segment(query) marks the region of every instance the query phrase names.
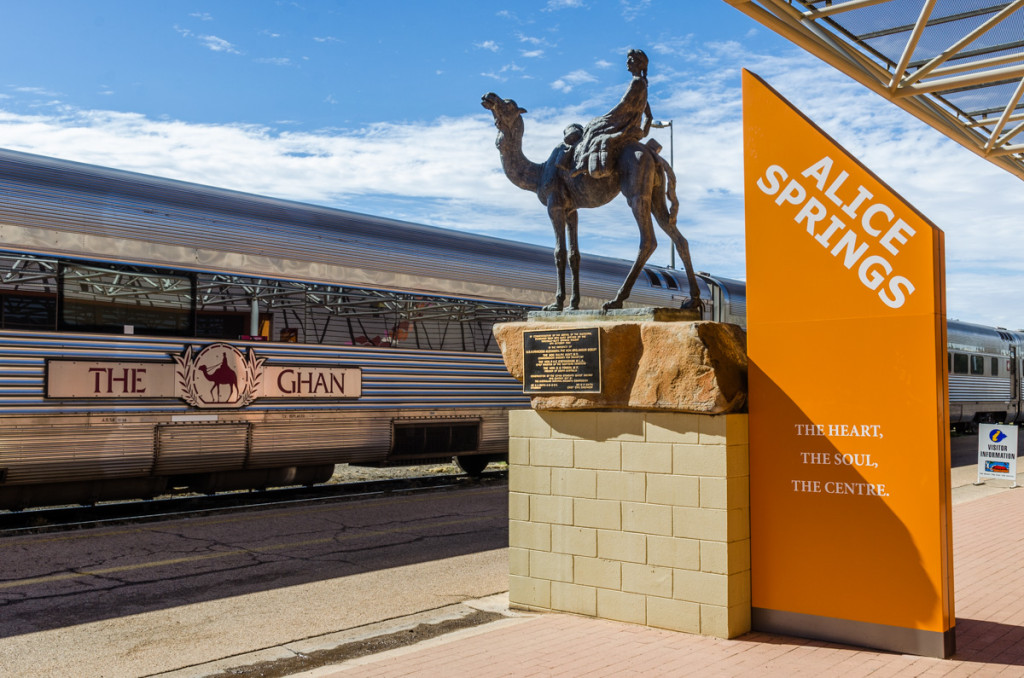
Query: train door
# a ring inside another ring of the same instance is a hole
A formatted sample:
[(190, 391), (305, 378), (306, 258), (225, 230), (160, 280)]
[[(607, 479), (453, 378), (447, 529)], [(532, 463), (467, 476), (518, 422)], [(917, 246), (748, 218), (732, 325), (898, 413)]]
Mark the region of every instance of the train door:
[(1008, 363), (1010, 367), (1011, 389), (1011, 398), (1013, 405), (1013, 411), (1008, 413), (1007, 424), (1021, 423), (1024, 418), (1024, 393), (1022, 393), (1022, 371), (1024, 367), (1024, 358), (1020, 349), (1020, 341), (1012, 335), (1009, 344), (1009, 356)]
[(1020, 423), (1024, 416), (1024, 392), (1022, 392), (1022, 370), (1024, 370), (1024, 358), (1021, 357), (1021, 352), (1017, 343), (1012, 343), (1010, 349), (1011, 356), (1010, 360), (1012, 385), (1011, 390), (1016, 407), (1013, 419), (1011, 423)]
[(1010, 377), (1010, 391), (1013, 411), (1008, 412), (1008, 423), (1016, 422), (1020, 418), (1021, 410), (1020, 375), (1020, 362), (1018, 358), (1016, 345), (1010, 342), (1009, 353), (1010, 357), (1007, 363), (1009, 367)]

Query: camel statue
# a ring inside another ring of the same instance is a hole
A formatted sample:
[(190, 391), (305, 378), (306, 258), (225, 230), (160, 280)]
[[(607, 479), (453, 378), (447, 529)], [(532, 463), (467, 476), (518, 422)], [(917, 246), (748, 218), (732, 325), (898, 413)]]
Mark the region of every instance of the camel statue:
[[(220, 365), (211, 371), (207, 366), (201, 365), (197, 365), (198, 370), (201, 371), (205, 378), (212, 383), (209, 397), (214, 399), (214, 392), (216, 389), (216, 402), (231, 402), (232, 398), (236, 396), (238, 392), (238, 378), (236, 372), (228, 365), (227, 354), (224, 352)], [(222, 385), (228, 385), (230, 389), (228, 398), (226, 401), (222, 398), (220, 389)]]
[[(606, 175), (599, 178), (585, 172), (569, 172), (562, 157), (568, 151), (562, 146), (556, 147), (546, 162), (536, 163), (529, 160), (522, 151), (524, 124), (522, 116), (526, 111), (510, 99), (503, 99), (493, 92), (482, 96), (482, 106), (491, 111), (498, 132), (496, 142), (504, 172), (511, 182), (520, 188), (534, 192), (546, 207), (556, 236), (555, 259), (557, 274), (556, 299), (544, 310), (563, 310), (565, 301), (565, 274), (567, 259), (572, 274), (572, 286), (569, 309), (578, 309), (580, 300), (579, 282), (578, 209), (599, 207), (610, 202), (621, 192), (631, 209), (640, 233), (640, 243), (637, 257), (615, 297), (602, 305), (605, 310), (622, 308), (634, 284), (657, 245), (651, 215), (674, 243), (687, 273), (690, 299), (685, 308), (701, 308), (700, 293), (691, 263), (687, 242), (675, 225), (679, 205), (675, 193), (675, 176), (670, 164), (658, 155), (659, 145), (653, 139), (646, 143), (629, 142), (616, 159), (609, 159)], [(565, 246), (568, 230), (568, 254)]]

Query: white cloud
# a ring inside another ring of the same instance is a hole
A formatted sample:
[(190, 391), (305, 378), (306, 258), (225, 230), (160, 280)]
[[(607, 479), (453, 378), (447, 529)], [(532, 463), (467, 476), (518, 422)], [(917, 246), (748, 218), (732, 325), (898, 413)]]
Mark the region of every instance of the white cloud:
[(20, 86), (12, 88), (15, 92), (40, 96), (49, 97), (51, 98), (60, 96), (60, 94), (46, 88), (29, 86)]
[(520, 42), (524, 42), (536, 46), (545, 46), (549, 44), (547, 41), (542, 38), (530, 36), (526, 35), (522, 33), (516, 33), (517, 36)]
[[(514, 63), (505, 65), (496, 72), (494, 71), (485, 72), (481, 73), (481, 76), (493, 79), (502, 82), (506, 82), (508, 79), (507, 74), (512, 73), (523, 73), (526, 69)], [(528, 76), (520, 76), (524, 78)]]
[(627, 22), (632, 21), (645, 12), (650, 6), (651, 0), (620, 0), (622, 7), (622, 13), (623, 17)]
[(562, 92), (567, 93), (580, 84), (596, 82), (597, 78), (585, 70), (579, 69), (572, 72), (558, 79), (551, 83), (552, 88)]
[(693, 39), (692, 35), (663, 38), (651, 45), (651, 50), (652, 54), (669, 55), (691, 57), (694, 50)]
[(225, 52), (231, 54), (241, 54), (241, 51), (233, 44), (217, 36), (211, 35), (200, 35), (196, 38), (209, 49), (218, 52)]
[(474, 43), (474, 46), (478, 48), (490, 51), (495, 52), (499, 51), (500, 47), (494, 40), (488, 40), (480, 43)]
[(242, 52), (234, 45), (228, 41), (213, 35), (197, 34), (188, 29), (175, 26), (175, 30), (184, 37), (189, 38), (194, 38), (210, 50), (232, 54), (242, 54)]
[(544, 50), (540, 49), (534, 50), (521, 50), (521, 55), (525, 58), (538, 58), (544, 56)]
[[(743, 163), (739, 65), (756, 72), (946, 232), (948, 306), (950, 317), (1016, 328), (1024, 324), (1024, 299), (1011, 292), (1024, 286), (1024, 269), (1017, 253), (1024, 251), (1024, 231), (1019, 224), (1024, 202), (1020, 180), (986, 162), (848, 79), (795, 51), (769, 56), (746, 52), (740, 44), (694, 45), (688, 72), (659, 67), (664, 76), (650, 86), (653, 116), (674, 122), (672, 141), (681, 207), (678, 224), (690, 243), (695, 267), (725, 276), (744, 278)], [(463, 116), (418, 123), (381, 123), (349, 131), (299, 132), (244, 125), (209, 125), (150, 119), (136, 114), (54, 108), (50, 114), (16, 114), (0, 108), (0, 147), (470, 231), (550, 246), (550, 227), (543, 208), (532, 193), (513, 187), (501, 170), (491, 115), (481, 108)], [(596, 99), (561, 109), (535, 109), (528, 100), (518, 101), (525, 109), (524, 154), (540, 163), (561, 140), (564, 126), (600, 115), (622, 94), (626, 75)], [(638, 237), (628, 208), (620, 197), (607, 208), (580, 211), (581, 242), (585, 252), (628, 258), (635, 256)], [(597, 79), (583, 69), (560, 78), (552, 87), (566, 91)], [(651, 261), (663, 265), (670, 259), (665, 237)], [(523, 76), (512, 63), (491, 77)], [(652, 132), (669, 154), (669, 129)], [(43, 88), (20, 88), (34, 95), (54, 96)]]
[(549, 0), (543, 11), (554, 11), (564, 9), (569, 9), (585, 7), (585, 4), (583, 0)]
[(196, 12), (188, 14), (190, 15), (188, 16), (199, 19), (203, 21), (212, 21), (213, 19), (212, 15), (208, 13), (204, 12)]
[(293, 65), (290, 59), (286, 57), (279, 57), (275, 58), (258, 58), (255, 60), (257, 63), (261, 63), (279, 66), (289, 66)]

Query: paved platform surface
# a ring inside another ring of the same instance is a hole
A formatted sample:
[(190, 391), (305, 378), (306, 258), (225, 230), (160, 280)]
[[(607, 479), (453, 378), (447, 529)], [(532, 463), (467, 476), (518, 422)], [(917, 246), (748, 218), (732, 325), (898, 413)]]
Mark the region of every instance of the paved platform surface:
[(0, 538), (0, 678), (137, 678), (156, 675), (168, 678), (196, 678), (259, 662), (278, 661), (342, 645), (367, 634), (384, 635), (421, 614), (427, 622), (443, 616), (466, 617), (459, 603), (508, 590), (507, 486), (502, 484), (450, 491), (431, 491), (369, 497), (354, 501), (313, 502), (87, 529)]
[(952, 659), (942, 660), (874, 651), (771, 634), (753, 633), (728, 641), (564, 614), (518, 615), (407, 647), (299, 674), (304, 678), (487, 677), (504, 676), (525, 677), (724, 676), (872, 676), (1024, 676), (1024, 488), (1008, 489), (1008, 481), (994, 481), (984, 486), (974, 486), (975, 468), (954, 469), (954, 553), (958, 652)]

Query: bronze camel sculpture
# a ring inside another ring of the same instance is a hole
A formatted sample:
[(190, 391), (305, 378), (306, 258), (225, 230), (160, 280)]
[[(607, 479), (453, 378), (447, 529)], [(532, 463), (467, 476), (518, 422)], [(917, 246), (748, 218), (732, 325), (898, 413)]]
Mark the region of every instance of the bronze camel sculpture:
[[(658, 155), (656, 147), (638, 142), (629, 143), (610, 167), (607, 176), (596, 178), (587, 173), (574, 173), (563, 167), (560, 159), (565, 150), (559, 145), (544, 164), (530, 161), (522, 151), (524, 125), (522, 114), (527, 112), (510, 99), (502, 99), (493, 92), (482, 96), (482, 106), (491, 111), (498, 131), (496, 142), (504, 172), (511, 182), (522, 189), (534, 192), (546, 207), (556, 235), (555, 259), (557, 274), (556, 301), (545, 310), (563, 310), (565, 300), (565, 272), (567, 261), (573, 278), (569, 309), (578, 309), (580, 298), (579, 284), (578, 209), (598, 207), (609, 203), (621, 192), (631, 209), (640, 232), (639, 252), (636, 259), (615, 297), (603, 305), (604, 310), (622, 308), (643, 268), (657, 246), (651, 215), (674, 243), (687, 274), (690, 298), (685, 307), (700, 307), (700, 292), (692, 266), (687, 242), (676, 226), (678, 203), (675, 193), (675, 176), (670, 164)], [(565, 245), (568, 230), (568, 253)]]

